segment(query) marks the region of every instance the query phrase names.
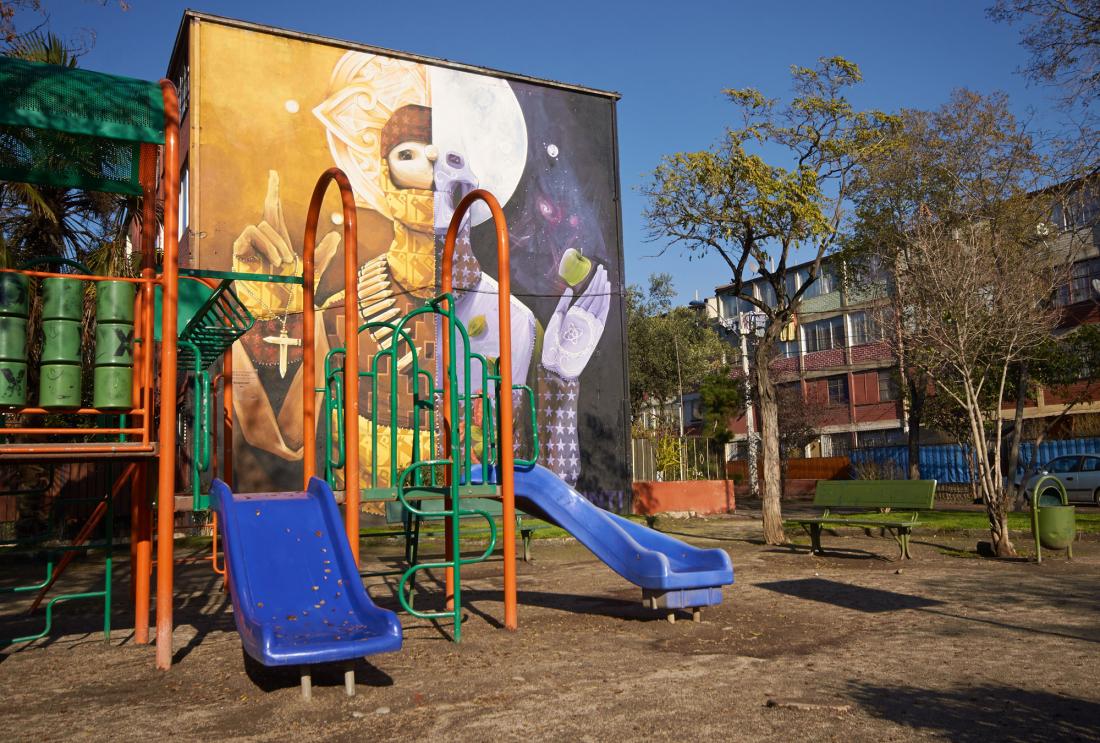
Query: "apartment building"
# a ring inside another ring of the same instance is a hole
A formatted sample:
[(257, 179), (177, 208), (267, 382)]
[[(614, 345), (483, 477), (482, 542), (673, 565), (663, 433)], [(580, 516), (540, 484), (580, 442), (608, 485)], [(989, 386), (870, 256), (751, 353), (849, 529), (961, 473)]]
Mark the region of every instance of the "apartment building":
[[(846, 280), (843, 263), (824, 264), (816, 281), (807, 288), (795, 325), (780, 344), (778, 357), (772, 365), (782, 401), (802, 400), (802, 410), (790, 412), (800, 417), (820, 435), (802, 453), (807, 456), (834, 456), (846, 454), (852, 447), (901, 442), (906, 437), (902, 427), (903, 415), (893, 356), (883, 337), (875, 312), (883, 292), (853, 289)], [(732, 295), (732, 285), (716, 287), (715, 306), (720, 324), (729, 331), (731, 342), (738, 342), (738, 327), (752, 325), (751, 315), (757, 311), (751, 303)], [(754, 297), (763, 302), (775, 302), (774, 289), (761, 278), (748, 283)], [(795, 291), (808, 280), (809, 263), (793, 267), (788, 275), (788, 291)], [(746, 439), (746, 421), (743, 416), (733, 423), (735, 452)], [(748, 337), (751, 344), (756, 338), (750, 331)]]
[[(825, 263), (817, 280), (807, 288), (795, 327), (787, 332), (772, 367), (782, 399), (802, 400), (803, 410), (798, 412), (819, 436), (805, 447), (804, 456), (834, 456), (846, 454), (853, 447), (905, 443), (904, 415), (895, 360), (878, 323), (887, 288), (886, 276), (872, 283), (878, 288), (852, 287), (842, 262)], [(1037, 230), (1073, 263), (1068, 279), (1051, 300), (1062, 313), (1056, 333), (1065, 333), (1084, 323), (1100, 323), (1100, 185), (1078, 186)], [(1053, 419), (1072, 405), (1061, 435), (1079, 435), (1086, 423), (1100, 432), (1100, 384), (1079, 383), (1068, 388), (1038, 389), (1025, 407), (1025, 420)], [(739, 327), (747, 327), (750, 344), (754, 339), (750, 322), (741, 321), (758, 311), (752, 304), (733, 295), (731, 285), (717, 287), (712, 305), (718, 321), (728, 332), (732, 343), (739, 343)], [(787, 292), (797, 290), (808, 280), (809, 262), (789, 269)], [(765, 303), (775, 301), (773, 288), (759, 277), (747, 284), (754, 297)], [(746, 420), (743, 416), (733, 423), (735, 457), (746, 439)]]

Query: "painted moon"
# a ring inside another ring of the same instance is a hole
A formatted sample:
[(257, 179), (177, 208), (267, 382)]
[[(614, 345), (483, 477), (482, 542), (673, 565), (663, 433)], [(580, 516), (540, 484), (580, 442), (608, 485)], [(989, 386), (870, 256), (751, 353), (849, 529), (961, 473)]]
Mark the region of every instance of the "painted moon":
[[(443, 158), (449, 152), (456, 152), (465, 157), (480, 186), (493, 194), (503, 207), (515, 191), (523, 172), (527, 154), (527, 131), (521, 108), (510, 86), (504, 80), (453, 70), (430, 67), (430, 81), (433, 141)], [(479, 202), (470, 209), (474, 225), (479, 224), (492, 218), (488, 209), (483, 203)]]

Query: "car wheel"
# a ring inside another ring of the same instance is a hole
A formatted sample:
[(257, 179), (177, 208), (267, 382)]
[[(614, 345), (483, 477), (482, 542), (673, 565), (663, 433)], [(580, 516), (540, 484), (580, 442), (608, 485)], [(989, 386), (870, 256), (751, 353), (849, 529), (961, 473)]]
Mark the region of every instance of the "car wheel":
[(1098, 507), (1100, 507), (1100, 487), (1094, 492), (1094, 504)]

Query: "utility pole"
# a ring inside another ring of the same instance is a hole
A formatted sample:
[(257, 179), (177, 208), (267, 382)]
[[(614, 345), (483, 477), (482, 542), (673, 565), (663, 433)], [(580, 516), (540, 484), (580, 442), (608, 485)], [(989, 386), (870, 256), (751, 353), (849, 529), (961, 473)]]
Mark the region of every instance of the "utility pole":
[[(749, 375), (748, 346), (747, 340), (748, 334), (752, 329), (751, 316), (738, 310), (738, 328), (740, 339), (741, 363), (743, 375), (746, 427), (748, 451), (748, 469), (750, 489), (750, 496), (754, 499), (759, 498), (759, 488), (757, 464), (757, 439), (755, 429), (751, 379)], [(746, 324), (746, 319), (751, 320)]]
[(679, 398), (678, 403), (679, 425), (679, 439), (678, 444), (680, 472), (680, 480), (684, 481), (684, 459), (683, 455), (684, 439), (684, 420), (683, 397), (684, 394), (677, 337), (674, 333), (673, 340), (676, 363), (678, 383)]

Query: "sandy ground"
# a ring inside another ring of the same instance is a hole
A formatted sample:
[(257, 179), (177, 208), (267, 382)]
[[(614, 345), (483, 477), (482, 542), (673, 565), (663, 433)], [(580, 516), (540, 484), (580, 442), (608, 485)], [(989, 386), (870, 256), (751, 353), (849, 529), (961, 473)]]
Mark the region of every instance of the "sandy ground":
[[(316, 672), (313, 702), (301, 700), (296, 672), (263, 669), (243, 657), (226, 596), (205, 564), (179, 566), (175, 665), (169, 673), (154, 670), (152, 648), (134, 645), (128, 628), (117, 631), (109, 647), (95, 631), (95, 607), (61, 606), (57, 638), (0, 654), (0, 729), (5, 740), (132, 740), (164, 735), (183, 740), (376, 740), (418, 737), (464, 740), (620, 740), (655, 739), (900, 741), (934, 739), (970, 741), (1100, 740), (1100, 541), (1078, 542), (1073, 562), (1051, 554), (1042, 564), (980, 560), (946, 548), (973, 549), (975, 537), (916, 539), (914, 561), (896, 562), (894, 541), (855, 532), (825, 538), (826, 557), (764, 546), (751, 519), (718, 518), (659, 521), (659, 529), (730, 551), (738, 578), (721, 607), (706, 610), (701, 624), (684, 615), (674, 624), (640, 605), (640, 594), (571, 540), (537, 540), (533, 563), (519, 565), (520, 631), (501, 630), (500, 561), (468, 568), (464, 591), (468, 604), (461, 645), (430, 623), (404, 616), (405, 646), (400, 653), (372, 657), (357, 666), (358, 695), (345, 698), (338, 667)], [(8, 637), (31, 626), (13, 618), (19, 606), (9, 600), (0, 605), (0, 633)], [(369, 546), (365, 566), (385, 564), (397, 546)], [(392, 584), (374, 580), (370, 591), (379, 603), (393, 607)], [(119, 627), (126, 627), (124, 564), (119, 566)], [(92, 575), (83, 567), (68, 579), (67, 589)]]

